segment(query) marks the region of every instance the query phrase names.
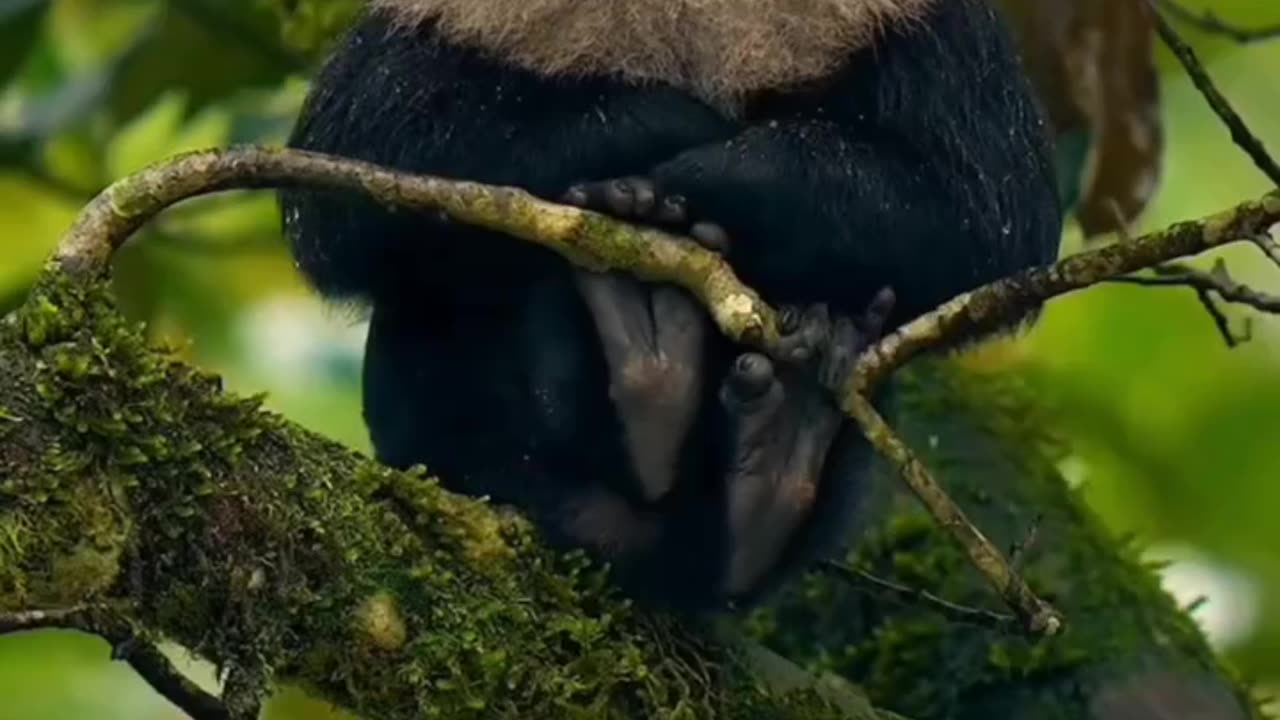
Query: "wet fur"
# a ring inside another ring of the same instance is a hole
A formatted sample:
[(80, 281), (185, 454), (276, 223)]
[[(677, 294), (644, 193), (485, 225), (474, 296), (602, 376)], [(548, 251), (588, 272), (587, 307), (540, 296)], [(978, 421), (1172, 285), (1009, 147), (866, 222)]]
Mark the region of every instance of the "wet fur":
[(661, 82), (674, 85), (712, 102), (732, 101), (759, 90), (782, 88), (829, 74), (852, 52), (870, 45), (885, 27), (919, 21), (936, 0), (521, 0), (373, 0), (372, 5), (394, 17), (404, 29), (432, 20), (448, 40), (477, 47), (545, 76), (611, 75), (632, 82)]

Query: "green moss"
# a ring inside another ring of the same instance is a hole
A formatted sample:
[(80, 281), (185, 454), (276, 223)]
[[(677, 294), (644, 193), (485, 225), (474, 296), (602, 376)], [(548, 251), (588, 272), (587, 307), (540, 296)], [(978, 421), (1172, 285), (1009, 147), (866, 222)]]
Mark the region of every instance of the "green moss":
[(837, 717), (816, 694), (773, 698), (732, 668), (734, 660), (699, 641), (697, 631), (638, 613), (613, 595), (602, 570), (576, 554), (560, 555), (543, 549), (529, 524), (482, 502), (449, 494), (422, 473), (395, 473), (261, 410), (259, 400), (224, 395), (218, 380), (146, 347), (141, 330), (118, 316), (106, 286), (76, 287), (54, 270), (40, 282), (30, 303), (0, 329), (0, 407), (21, 418), (0, 451), (0, 608), (55, 606), (100, 596), (132, 603), (142, 626), (177, 640), (256, 687), (267, 667), (278, 681), (302, 685), (364, 716), (389, 718)]

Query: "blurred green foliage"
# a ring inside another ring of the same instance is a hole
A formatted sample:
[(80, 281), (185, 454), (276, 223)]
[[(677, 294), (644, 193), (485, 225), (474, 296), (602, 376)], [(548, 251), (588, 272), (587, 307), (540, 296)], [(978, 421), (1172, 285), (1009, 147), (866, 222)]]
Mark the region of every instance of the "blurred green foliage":
[[(1104, 286), (1054, 301), (1028, 336), (976, 352), (973, 362), (1031, 373), (1075, 450), (1065, 469), (1112, 527), (1159, 546), (1193, 547), (1198, 564), (1179, 566), (1195, 590), (1211, 594), (1200, 616), (1224, 640), (1224, 649), (1246, 673), (1280, 688), (1280, 561), (1274, 508), (1280, 507), (1280, 412), (1280, 319), (1232, 310), (1233, 323), (1252, 325), (1253, 342), (1229, 351), (1190, 291)], [(0, 0), (0, 311), (16, 303), (79, 206), (111, 179), (180, 150), (248, 141), (280, 143), (299, 107), (320, 41), (350, 18), (355, 3), (271, 0)], [(121, 252), (115, 271), (125, 309), (195, 362), (223, 374), (234, 391), (269, 393), (269, 406), (357, 448), (368, 447), (359, 415), (360, 310), (321, 306), (298, 280), (281, 242), (273, 196), (237, 193), (188, 204), (169, 213)], [(62, 632), (0, 640), (0, 715), (24, 720), (173, 718), (179, 715), (121, 666), (106, 663), (103, 643)], [(1267, 182), (1242, 155), (1166, 54), (1162, 104), (1170, 146), (1161, 190), (1142, 224), (1146, 229), (1211, 212), (1267, 190)], [(1265, 141), (1280, 149), (1280, 41), (1244, 46), (1187, 29), (1223, 89)], [(1252, 0), (1197, 0), (1185, 3), (1250, 26), (1280, 23), (1280, 10)], [(1236, 276), (1261, 288), (1280, 289), (1280, 273), (1246, 247), (1223, 252)], [(293, 692), (271, 706), (272, 717), (317, 717), (316, 709)], [(1070, 231), (1063, 250), (1077, 251), (1082, 241)]]

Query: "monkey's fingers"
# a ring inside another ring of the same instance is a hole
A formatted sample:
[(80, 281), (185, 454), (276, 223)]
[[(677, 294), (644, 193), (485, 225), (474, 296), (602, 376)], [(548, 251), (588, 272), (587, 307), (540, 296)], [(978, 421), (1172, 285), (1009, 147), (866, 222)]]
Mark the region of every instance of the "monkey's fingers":
[(864, 345), (867, 346), (880, 340), (896, 305), (896, 293), (891, 287), (885, 286), (879, 290), (867, 307), (857, 323), (858, 328), (864, 336)]
[(783, 361), (798, 365), (806, 364), (816, 357), (827, 341), (831, 326), (829, 311), (824, 304), (816, 304), (803, 309), (793, 306), (783, 306), (781, 313), (781, 336), (778, 347), (780, 357)]

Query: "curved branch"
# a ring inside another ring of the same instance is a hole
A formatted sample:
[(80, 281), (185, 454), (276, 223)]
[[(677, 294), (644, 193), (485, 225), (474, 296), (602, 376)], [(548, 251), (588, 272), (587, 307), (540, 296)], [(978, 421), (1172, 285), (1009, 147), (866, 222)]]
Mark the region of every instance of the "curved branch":
[(778, 338), (776, 314), (751, 289), (740, 283), (724, 259), (688, 241), (660, 231), (628, 225), (589, 211), (550, 203), (521, 190), (396, 172), (372, 164), (310, 152), (251, 146), (242, 146), (219, 151), (199, 151), (180, 155), (115, 182), (90, 202), (55, 253), (63, 268), (72, 274), (99, 276), (106, 273), (110, 257), (135, 231), (166, 208), (187, 199), (226, 190), (299, 186), (354, 192), (385, 205), (399, 208), (442, 211), (460, 223), (486, 228), (547, 247), (586, 269), (627, 271), (645, 280), (660, 280), (687, 287), (710, 309), (719, 328), (733, 339), (754, 345), (772, 346)]
[(1037, 268), (957, 296), (935, 310), (898, 328), (860, 358), (853, 382), (853, 391), (862, 391), (874, 387), (891, 372), (931, 348), (1017, 316), (1044, 301), (1109, 280), (1238, 241), (1254, 242), (1280, 221), (1280, 191), (1274, 191), (1252, 201), (1244, 202), (1226, 211), (1194, 221), (1186, 221), (1129, 241), (1070, 256), (1046, 268)]

